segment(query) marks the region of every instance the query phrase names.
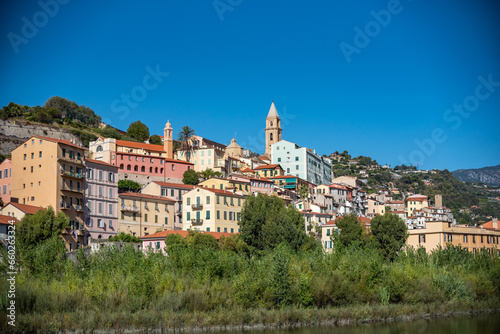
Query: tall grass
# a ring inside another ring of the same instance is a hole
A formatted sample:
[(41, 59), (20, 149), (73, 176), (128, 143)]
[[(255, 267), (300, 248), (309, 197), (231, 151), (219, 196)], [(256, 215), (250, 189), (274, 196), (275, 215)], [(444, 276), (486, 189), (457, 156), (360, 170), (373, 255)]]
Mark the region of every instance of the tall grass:
[[(372, 317), (391, 317), (404, 314), (464, 310), (480, 307), (500, 307), (500, 259), (486, 253), (475, 256), (459, 248), (439, 249), (428, 255), (422, 250), (410, 249), (402, 252), (394, 262), (386, 262), (374, 249), (350, 248), (330, 254), (323, 254), (320, 250), (294, 252), (284, 244), (269, 252), (237, 252), (233, 250), (185, 244), (171, 249), (169, 258), (159, 254), (145, 254), (130, 247), (121, 249), (107, 248), (89, 256), (79, 255), (76, 263), (67, 260), (57, 263), (57, 272), (50, 266), (36, 273), (24, 271), (18, 275), (16, 301), (20, 330), (52, 329), (57, 330), (75, 329), (145, 327), (176, 328), (186, 326), (241, 326), (251, 324), (268, 324), (317, 323), (342, 319), (360, 320)], [(0, 305), (2, 313), (8, 305), (6, 279), (0, 279)], [(1, 313), (0, 321), (6, 325), (5, 314)]]

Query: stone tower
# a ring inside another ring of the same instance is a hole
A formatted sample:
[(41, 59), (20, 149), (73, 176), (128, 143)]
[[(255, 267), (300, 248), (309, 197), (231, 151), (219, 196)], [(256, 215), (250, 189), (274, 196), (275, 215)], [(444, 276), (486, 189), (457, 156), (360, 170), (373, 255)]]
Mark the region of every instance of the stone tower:
[(277, 142), (281, 141), (281, 131), (282, 133), (281, 125), (281, 121), (278, 115), (274, 102), (272, 102), (266, 121), (265, 136), (266, 134), (266, 146), (265, 155), (271, 159), (271, 145)]
[(166, 158), (171, 159), (173, 159), (174, 155), (173, 154), (173, 130), (171, 125), (169, 121), (167, 121), (167, 122), (164, 129), (164, 150), (166, 153)]

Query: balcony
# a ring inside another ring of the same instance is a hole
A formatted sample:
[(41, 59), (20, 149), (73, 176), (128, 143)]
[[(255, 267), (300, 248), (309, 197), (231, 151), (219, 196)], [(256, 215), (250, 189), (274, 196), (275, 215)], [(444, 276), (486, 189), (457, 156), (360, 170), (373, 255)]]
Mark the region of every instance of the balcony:
[(195, 218), (191, 219), (191, 222), (192, 226), (199, 226), (203, 224), (203, 219), (198, 219)]
[(75, 192), (79, 193), (83, 193), (83, 188), (73, 187), (72, 187), (68, 185), (63, 183), (62, 187), (61, 185), (61, 190)]
[(182, 215), (182, 209), (177, 209), (175, 212), (176, 215)]
[(64, 209), (71, 209), (72, 207), (72, 205), (68, 203), (61, 202), (60, 205), (61, 208)]
[(76, 178), (81, 179), (85, 177), (85, 175), (81, 173), (79, 173), (68, 171), (61, 170), (60, 173), (62, 176), (66, 176)]
[(83, 207), (80, 205), (76, 205), (75, 207), (76, 211), (84, 211)]
[(122, 211), (137, 212), (139, 212), (139, 208), (136, 206), (128, 206), (122, 205), (121, 208)]
[(57, 156), (58, 160), (68, 161), (69, 162), (73, 162), (79, 164), (83, 164), (83, 162), (82, 157), (70, 157), (67, 155), (63, 155), (65, 156)]
[(191, 206), (192, 210), (201, 210), (203, 209), (203, 205), (201, 204), (192, 204)]

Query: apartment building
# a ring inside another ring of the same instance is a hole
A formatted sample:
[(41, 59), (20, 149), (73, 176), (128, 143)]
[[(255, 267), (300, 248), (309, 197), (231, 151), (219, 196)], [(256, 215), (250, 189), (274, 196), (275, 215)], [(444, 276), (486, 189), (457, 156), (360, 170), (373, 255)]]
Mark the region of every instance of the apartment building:
[(250, 180), (246, 179), (224, 178), (211, 178), (199, 183), (198, 186), (206, 188), (219, 189), (226, 190), (231, 192), (235, 192), (241, 195), (247, 195), (251, 193), (251, 184)]
[(426, 207), (429, 207), (428, 197), (424, 195), (416, 194), (406, 198), (406, 203), (407, 215), (410, 216), (414, 216), (414, 210), (421, 210)]
[(11, 194), (11, 178), (12, 174), (11, 167), (12, 163), (11, 159), (7, 158), (0, 164), (0, 197), (4, 205), (10, 202)]
[(281, 176), (285, 175), (283, 168), (278, 164), (272, 164), (270, 165), (265, 165), (257, 167), (254, 168), (255, 176), (260, 177), (264, 177)]
[(171, 200), (175, 201), (174, 206), (174, 222), (173, 220), (175, 230), (182, 230), (182, 196), (187, 192), (195, 188), (193, 185), (178, 184), (176, 183), (159, 182), (155, 181), (148, 184), (142, 189), (141, 193), (145, 194), (165, 197)]
[[(118, 167), (108, 163), (91, 159), (85, 159), (86, 175), (84, 185), (84, 219), (87, 232), (86, 237), (92, 239), (107, 239), (117, 234), (118, 226)], [(85, 244), (88, 244), (88, 240), (85, 240)]]
[(129, 192), (119, 193), (118, 197), (120, 216), (118, 219), (118, 233), (123, 232), (135, 236), (140, 237), (155, 233), (160, 230), (174, 230), (174, 209), (175, 201), (162, 196), (158, 196)]
[(241, 195), (221, 189), (211, 188), (196, 187), (183, 195), (183, 230), (195, 230), (213, 232), (226, 232), (233, 233), (240, 232), (240, 228), (238, 223), (241, 219), (241, 212), (245, 197)]
[(220, 171), (224, 176), (226, 173), (226, 163), (227, 159), (224, 159), (226, 147), (225, 145), (215, 142), (199, 136), (194, 136), (192, 139), (192, 147), (182, 147), (177, 150), (177, 159), (193, 163), (195, 171), (199, 172), (209, 168), (215, 171)]
[(84, 176), (84, 148), (66, 140), (61, 140), (39, 136), (34, 136), (12, 151), (11, 201), (29, 205), (45, 207), (52, 206), (56, 212), (64, 212), (69, 218), (71, 226), (62, 234), (70, 251), (83, 244), (84, 230), (83, 217)]

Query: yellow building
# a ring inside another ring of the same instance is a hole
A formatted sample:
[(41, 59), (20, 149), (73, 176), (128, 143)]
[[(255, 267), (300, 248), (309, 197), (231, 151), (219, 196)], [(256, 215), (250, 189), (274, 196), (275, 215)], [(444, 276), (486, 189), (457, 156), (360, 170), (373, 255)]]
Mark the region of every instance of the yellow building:
[(218, 189), (225, 190), (231, 192), (235, 192), (235, 191), (239, 194), (248, 195), (251, 191), (250, 183), (251, 185), (250, 180), (239, 180), (223, 178), (210, 178), (198, 184), (200, 186), (205, 188)]
[(453, 226), (451, 222), (433, 221), (426, 221), (424, 229), (412, 229), (408, 230), (409, 236), (407, 240), (407, 245), (412, 246), (416, 248), (422, 246), (428, 253), (439, 247), (445, 248), (450, 244), (461, 247), (475, 254), (484, 247), (488, 252), (500, 255), (499, 252), (500, 231), (497, 223), (495, 228), (490, 222), (491, 228), (472, 227), (461, 225)]
[(255, 176), (261, 177), (265, 177), (282, 176), (285, 174), (283, 169), (282, 168), (279, 164), (274, 164), (270, 165), (265, 165), (257, 167), (254, 168)]
[(162, 196), (150, 195), (128, 192), (118, 194), (118, 203), (120, 211), (120, 215), (118, 221), (118, 233), (122, 232), (140, 237), (155, 233), (159, 231), (174, 229), (174, 207), (175, 201)]
[(415, 194), (417, 195), (413, 195), (406, 198), (406, 207), (407, 215), (410, 216), (414, 216), (414, 210), (421, 210), (424, 208), (429, 206), (428, 201), (428, 197), (424, 195)]
[(52, 206), (56, 212), (63, 212), (70, 218), (70, 227), (62, 234), (70, 251), (83, 244), (84, 228), (83, 220), (84, 168), (83, 160), (84, 156), (84, 148), (69, 141), (38, 136), (34, 136), (12, 151), (12, 168), (11, 201), (41, 207)]
[(234, 193), (219, 189), (211, 188), (196, 187), (196, 188), (188, 192), (183, 195), (183, 230), (196, 230), (214, 232), (226, 232), (233, 233), (240, 232), (240, 228), (238, 223), (241, 219), (241, 212), (245, 197)]
[(193, 163), (195, 171), (199, 172), (209, 168), (215, 171), (219, 171), (224, 174), (226, 166), (225, 166), (227, 159), (224, 159), (226, 146), (195, 135), (192, 139), (192, 147), (188, 148), (182, 147), (177, 150), (177, 159)]
[(383, 215), (385, 212), (385, 203), (379, 201), (373, 198), (368, 198), (367, 201), (368, 202), (367, 215), (372, 216), (379, 215)]

